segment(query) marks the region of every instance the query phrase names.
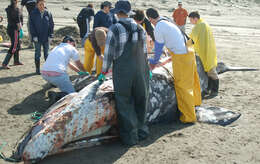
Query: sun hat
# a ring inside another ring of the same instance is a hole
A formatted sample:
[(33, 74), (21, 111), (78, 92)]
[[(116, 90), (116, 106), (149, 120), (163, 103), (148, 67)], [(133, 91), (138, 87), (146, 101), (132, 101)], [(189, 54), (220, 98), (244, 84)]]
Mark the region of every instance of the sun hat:
[(117, 1), (115, 5), (115, 8), (110, 11), (115, 14), (116, 14), (120, 12), (122, 12), (128, 15), (132, 15), (135, 13), (131, 11), (131, 5), (129, 1), (127, 0), (119, 0), (121, 1)]
[(106, 40), (106, 34), (105, 30), (101, 29), (96, 29), (95, 33), (95, 37), (97, 42), (97, 45), (100, 47), (105, 46)]

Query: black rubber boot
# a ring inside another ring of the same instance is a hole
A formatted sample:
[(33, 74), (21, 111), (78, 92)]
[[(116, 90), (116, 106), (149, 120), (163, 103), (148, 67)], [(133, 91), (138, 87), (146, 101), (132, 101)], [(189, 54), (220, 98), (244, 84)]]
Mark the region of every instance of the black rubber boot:
[(149, 134), (150, 134), (148, 126), (144, 125), (142, 127), (138, 129), (138, 133), (139, 141), (146, 140), (144, 139), (148, 138)]
[(57, 97), (57, 93), (53, 91), (49, 91), (48, 94), (49, 102), (49, 106), (53, 105), (57, 100), (56, 101)]
[(36, 74), (39, 75), (40, 75), (40, 61), (35, 60)]
[(68, 93), (64, 92), (58, 92), (57, 95), (57, 101), (66, 96)]
[(49, 91), (48, 93), (49, 103), (50, 107), (52, 105), (62, 98), (68, 94), (65, 92), (59, 92)]
[(212, 97), (216, 97), (218, 95), (219, 85), (219, 79), (215, 80), (212, 80), (212, 86), (210, 96)]
[(201, 95), (203, 99), (210, 95), (210, 92), (212, 88), (213, 81), (209, 76), (208, 79), (208, 87), (204, 89), (206, 90), (202, 91)]

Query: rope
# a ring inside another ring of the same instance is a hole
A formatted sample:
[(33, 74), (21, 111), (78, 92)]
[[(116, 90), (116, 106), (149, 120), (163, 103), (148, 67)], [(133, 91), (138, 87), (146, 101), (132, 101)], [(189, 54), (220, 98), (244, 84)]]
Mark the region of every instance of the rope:
[(20, 162), (21, 160), (16, 159), (9, 157), (10, 158), (5, 157), (5, 156), (1, 151), (0, 154), (0, 159), (3, 159), (4, 161), (11, 162)]
[[(19, 162), (21, 161), (16, 159), (9, 157), (11, 158), (6, 158), (4, 154), (1, 152), (0, 153), (0, 159), (3, 159), (4, 161), (11, 162)], [(0, 146), (0, 150), (8, 144), (5, 142)]]
[(35, 121), (37, 121), (42, 118), (43, 115), (40, 113), (36, 111), (37, 112), (35, 112), (31, 115), (31, 119)]

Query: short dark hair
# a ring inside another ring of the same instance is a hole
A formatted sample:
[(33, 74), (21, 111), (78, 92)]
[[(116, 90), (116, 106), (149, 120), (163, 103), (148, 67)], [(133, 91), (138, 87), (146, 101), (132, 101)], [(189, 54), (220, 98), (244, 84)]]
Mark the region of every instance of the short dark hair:
[(198, 11), (193, 11), (195, 12), (191, 12), (188, 16), (190, 18), (196, 18), (200, 19), (200, 15), (199, 15)]
[(112, 7), (112, 3), (108, 1), (104, 1), (103, 4), (102, 2), (100, 8), (103, 9), (105, 8), (103, 7), (110, 7), (111, 8)]
[(148, 18), (152, 18), (155, 19), (159, 17), (159, 13), (156, 9), (152, 8), (150, 8), (146, 10), (146, 14)]
[(145, 17), (144, 12), (143, 10), (133, 10), (133, 11), (135, 14), (130, 17), (137, 21), (143, 21)]
[(87, 7), (92, 8), (93, 8), (93, 4), (88, 4)]
[(69, 41), (71, 42), (75, 42), (75, 41), (72, 36), (67, 35), (62, 39), (64, 40), (61, 42), (66, 43)]
[(36, 2), (38, 5), (38, 3), (43, 1), (44, 2), (46, 1), (44, 0), (37, 0)]

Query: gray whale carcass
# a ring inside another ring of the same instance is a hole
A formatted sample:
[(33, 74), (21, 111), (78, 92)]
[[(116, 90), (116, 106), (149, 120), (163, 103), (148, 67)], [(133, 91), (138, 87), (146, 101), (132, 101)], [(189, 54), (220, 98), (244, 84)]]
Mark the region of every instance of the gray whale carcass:
[[(108, 133), (117, 124), (113, 91), (112, 79), (109, 79), (102, 84), (96, 80), (94, 82), (92, 77), (87, 77), (76, 80), (75, 85), (76, 89), (81, 89), (79, 92), (68, 95), (60, 100), (48, 109), (42, 118), (34, 124), (34, 125), (25, 135), (17, 146), (13, 156), (16, 160), (30, 161), (30, 162), (42, 160), (44, 158), (49, 155), (67, 151), (72, 149), (84, 147), (84, 144), (92, 141), (97, 143), (101, 140), (111, 139), (116, 136), (103, 135)], [(167, 121), (178, 120), (178, 112), (171, 70), (172, 65), (169, 58), (165, 57), (161, 62), (161, 65), (153, 70), (153, 76), (150, 82), (150, 95), (149, 108), (147, 114), (147, 120), (149, 124)], [(211, 107), (206, 108), (202, 107), (198, 107), (196, 111), (198, 121), (223, 125), (226, 125), (234, 121), (239, 118), (240, 114), (229, 111), (221, 108)], [(201, 63), (197, 57), (198, 72), (200, 77), (201, 87), (202, 92), (207, 86), (208, 80)], [(82, 89), (79, 87), (83, 84), (87, 86)], [(221, 67), (217, 69), (220, 70), (225, 67)]]

